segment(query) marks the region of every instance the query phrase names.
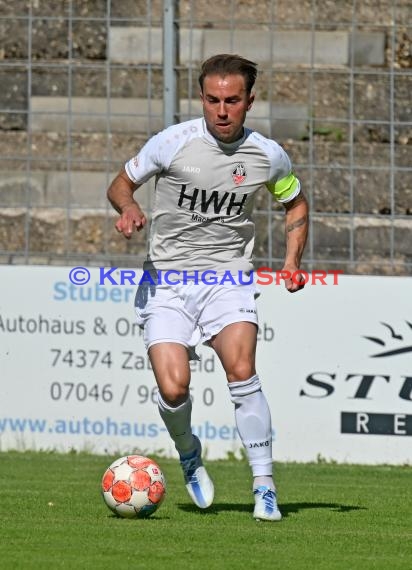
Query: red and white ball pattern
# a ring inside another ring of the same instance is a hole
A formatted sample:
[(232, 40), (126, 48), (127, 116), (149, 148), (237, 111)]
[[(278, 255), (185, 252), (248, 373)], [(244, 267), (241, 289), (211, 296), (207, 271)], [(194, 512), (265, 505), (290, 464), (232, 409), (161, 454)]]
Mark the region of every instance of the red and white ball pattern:
[(158, 464), (151, 459), (140, 455), (130, 455), (119, 458), (110, 465), (105, 472), (102, 479), (102, 492), (105, 503), (118, 516), (126, 518), (141, 518), (149, 516), (157, 510), (164, 498), (166, 489), (166, 484), (164, 476)]

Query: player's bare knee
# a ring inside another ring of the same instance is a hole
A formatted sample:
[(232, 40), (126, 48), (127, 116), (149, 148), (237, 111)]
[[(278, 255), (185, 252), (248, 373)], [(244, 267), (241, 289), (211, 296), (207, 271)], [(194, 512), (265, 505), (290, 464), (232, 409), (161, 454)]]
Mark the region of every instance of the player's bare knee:
[(228, 368), (226, 370), (226, 374), (228, 382), (243, 381), (247, 380), (253, 376), (256, 372), (254, 366), (252, 366), (250, 362), (246, 361), (238, 361)]
[(169, 384), (159, 389), (162, 398), (166, 404), (172, 407), (176, 407), (184, 403), (188, 399), (189, 395), (189, 391), (188, 387), (172, 383)]

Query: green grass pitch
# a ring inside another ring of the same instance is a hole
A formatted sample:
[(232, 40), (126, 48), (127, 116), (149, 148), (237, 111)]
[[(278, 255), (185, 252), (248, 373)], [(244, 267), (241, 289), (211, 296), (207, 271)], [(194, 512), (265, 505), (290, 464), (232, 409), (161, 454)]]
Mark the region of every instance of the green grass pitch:
[(38, 569), (102, 569), (109, 570), (160, 569), (175, 570), (304, 569), (331, 570), (412, 569), (412, 467), (338, 465), (334, 464), (277, 464), (276, 469), (280, 508), (285, 518), (279, 523), (256, 522), (252, 517), (253, 498), (250, 491), (251, 480), (247, 463), (233, 460), (208, 462), (208, 468), (215, 482), (216, 494), (214, 505), (206, 511), (197, 510), (187, 495), (177, 460), (157, 458), (167, 478), (167, 493), (165, 501), (154, 515), (147, 519), (130, 520), (117, 518), (106, 507), (100, 494), (100, 481), (104, 471), (114, 458), (84, 454), (33, 453), (3, 452), (0, 456), (0, 566), (1, 570)]

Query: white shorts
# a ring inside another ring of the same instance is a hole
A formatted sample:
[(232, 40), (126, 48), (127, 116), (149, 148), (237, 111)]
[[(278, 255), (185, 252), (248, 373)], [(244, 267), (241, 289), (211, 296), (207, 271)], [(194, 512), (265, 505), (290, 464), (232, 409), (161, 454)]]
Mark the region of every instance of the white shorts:
[(135, 300), (135, 308), (138, 324), (144, 328), (144, 341), (147, 351), (152, 345), (164, 342), (173, 342), (181, 344), (189, 348), (191, 359), (197, 358), (193, 348), (200, 342), (206, 344), (227, 325), (237, 322), (246, 321), (258, 324), (258, 319), (255, 299), (260, 295), (254, 283), (246, 285), (194, 283), (172, 285), (152, 285), (145, 282), (138, 287)]

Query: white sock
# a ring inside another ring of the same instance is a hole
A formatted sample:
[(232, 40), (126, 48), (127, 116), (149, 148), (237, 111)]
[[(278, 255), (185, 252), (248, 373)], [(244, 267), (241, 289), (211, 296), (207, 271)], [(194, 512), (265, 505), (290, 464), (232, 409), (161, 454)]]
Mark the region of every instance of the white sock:
[(165, 403), (158, 391), (158, 406), (159, 412), (170, 435), (175, 444), (176, 449), (180, 455), (186, 454), (195, 448), (195, 440), (194, 440), (191, 428), (191, 419), (192, 403), (190, 397), (182, 404), (176, 407), (172, 407)]
[(253, 486), (253, 490), (257, 489), (259, 487), (264, 486), (262, 487), (267, 487), (275, 491), (276, 490), (272, 476), (256, 476), (258, 477), (254, 477)]
[(265, 485), (274, 487), (272, 476), (273, 469), (272, 462), (272, 428), (270, 410), (266, 399), (261, 389), (261, 385), (258, 374), (245, 381), (237, 382), (232, 382), (228, 384), (232, 401), (235, 405), (235, 419), (239, 435), (245, 448), (252, 471), (253, 477), (267, 477), (271, 481), (271, 485)]

